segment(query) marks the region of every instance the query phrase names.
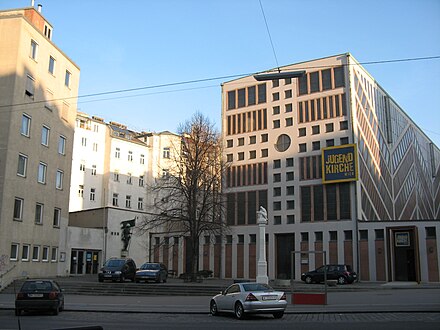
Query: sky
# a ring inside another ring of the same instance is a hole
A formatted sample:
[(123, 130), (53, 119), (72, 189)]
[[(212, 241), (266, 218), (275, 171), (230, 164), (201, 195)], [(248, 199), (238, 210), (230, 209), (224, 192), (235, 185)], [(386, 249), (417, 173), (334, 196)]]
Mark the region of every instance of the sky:
[[(146, 88), (133, 92), (112, 94), (96, 97), (79, 97), (78, 111), (104, 118), (106, 122), (114, 121), (127, 125), (131, 130), (160, 132), (166, 130), (174, 132), (197, 111), (204, 114), (221, 130), (221, 83), (237, 77), (282, 66), (349, 52), (361, 63), (440, 56), (440, 0), (331, 0), (261, 0), (264, 16), (258, 0), (124, 0), (36, 0), (35, 5), (42, 3), (42, 14), (53, 26), (53, 42), (81, 68), (79, 96), (136, 88)], [(427, 60), (401, 61), (378, 64), (367, 64), (363, 66), (439, 148), (440, 146), (440, 112), (438, 95), (440, 91), (440, 58)], [(31, 0), (0, 0), (0, 10), (29, 7)]]

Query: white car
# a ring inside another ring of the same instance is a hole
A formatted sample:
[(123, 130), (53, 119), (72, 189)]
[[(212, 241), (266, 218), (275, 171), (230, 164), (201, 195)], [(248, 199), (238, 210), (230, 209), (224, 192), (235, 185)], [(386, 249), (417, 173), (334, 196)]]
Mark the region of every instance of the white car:
[(210, 302), (210, 313), (214, 316), (221, 312), (233, 312), (238, 319), (244, 318), (245, 314), (272, 314), (276, 318), (282, 318), (282, 317), (287, 306), (286, 294), (281, 291), (276, 291), (268, 285), (254, 282), (248, 282), (246, 283), (237, 283), (233, 284), (219, 294), (213, 297)]

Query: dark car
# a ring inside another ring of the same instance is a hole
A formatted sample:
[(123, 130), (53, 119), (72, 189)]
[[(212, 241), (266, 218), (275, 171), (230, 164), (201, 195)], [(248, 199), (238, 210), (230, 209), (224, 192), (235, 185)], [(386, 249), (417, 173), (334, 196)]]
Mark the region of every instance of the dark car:
[(99, 282), (103, 282), (105, 280), (109, 280), (123, 282), (127, 279), (134, 281), (136, 273), (136, 264), (132, 259), (128, 258), (109, 258), (105, 263), (98, 273), (98, 278)]
[(135, 278), (136, 282), (145, 281), (145, 282), (150, 281), (154, 281), (158, 283), (162, 281), (163, 282), (165, 283), (167, 281), (168, 273), (167, 267), (163, 264), (159, 263), (144, 263), (139, 269), (136, 273), (136, 277)]
[(37, 279), (33, 280), (26, 280), (23, 284), (19, 292), (17, 293), (15, 303), (15, 315), (19, 316), (22, 311), (52, 311), (54, 315), (58, 315), (58, 313), (64, 309), (64, 295), (62, 290), (56, 281), (47, 279)]
[(346, 284), (346, 283), (350, 284), (354, 282), (357, 278), (357, 274), (353, 271), (350, 265), (329, 265), (325, 266), (321, 266), (315, 270), (304, 273), (301, 276), (301, 280), (308, 284), (313, 283), (317, 283), (324, 282), (324, 275), (325, 267), (327, 267), (327, 280), (337, 280), (337, 284)]

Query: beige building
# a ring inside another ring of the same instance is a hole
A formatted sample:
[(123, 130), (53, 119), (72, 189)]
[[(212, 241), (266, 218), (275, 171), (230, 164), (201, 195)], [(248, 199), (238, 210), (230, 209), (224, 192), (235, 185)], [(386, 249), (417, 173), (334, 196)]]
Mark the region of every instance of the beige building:
[(52, 41), (53, 29), (50, 23), (43, 17), (39, 5), (38, 10), (32, 7), (12, 10), (0, 11), (0, 269), (0, 284), (4, 286), (15, 278), (22, 276), (50, 276), (66, 274), (67, 266), (65, 259), (73, 138), (80, 70), (78, 66), (61, 51)]

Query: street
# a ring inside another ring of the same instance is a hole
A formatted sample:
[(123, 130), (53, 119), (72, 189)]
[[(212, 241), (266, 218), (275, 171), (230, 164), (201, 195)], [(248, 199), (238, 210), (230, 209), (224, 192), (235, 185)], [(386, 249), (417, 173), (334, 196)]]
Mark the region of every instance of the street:
[[(181, 314), (177, 315), (156, 313), (129, 313), (63, 312), (56, 316), (48, 314), (27, 314), (20, 317), (21, 330), (57, 329), (90, 326), (100, 326), (104, 329), (128, 329), (132, 330), (139, 329), (241, 329), (293, 329), (305, 330), (322, 329), (325, 323), (326, 330), (341, 329), (341, 327), (358, 330), (375, 328), (375, 330), (436, 329), (440, 329), (440, 313), (366, 313), (310, 314), (287, 314), (281, 320), (276, 320), (269, 316), (251, 316), (244, 320), (238, 320), (231, 316), (225, 315), (214, 317), (207, 314)], [(12, 310), (0, 310), (0, 330), (18, 329), (18, 320)]]

